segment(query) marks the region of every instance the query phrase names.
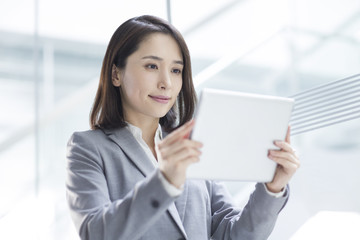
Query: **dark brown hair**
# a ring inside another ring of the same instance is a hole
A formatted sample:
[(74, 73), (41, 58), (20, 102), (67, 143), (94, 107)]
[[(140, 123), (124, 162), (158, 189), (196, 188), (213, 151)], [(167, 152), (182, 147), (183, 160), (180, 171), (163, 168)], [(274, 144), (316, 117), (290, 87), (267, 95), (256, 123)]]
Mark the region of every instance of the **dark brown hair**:
[(108, 45), (103, 61), (99, 83), (94, 103), (90, 115), (90, 125), (92, 129), (103, 128), (107, 129), (121, 127), (123, 127), (127, 124), (124, 122), (121, 98), (119, 89), (112, 84), (112, 67), (114, 63), (120, 69), (125, 69), (127, 58), (138, 49), (142, 41), (152, 33), (163, 33), (172, 36), (177, 43), (181, 51), (184, 64), (182, 75), (182, 87), (178, 96), (177, 102), (164, 117), (160, 118), (160, 123), (165, 130), (169, 132), (188, 121), (193, 117), (194, 110), (196, 102), (196, 93), (193, 85), (190, 56), (186, 43), (179, 31), (166, 21), (154, 16), (146, 15), (130, 19), (120, 25), (113, 35)]

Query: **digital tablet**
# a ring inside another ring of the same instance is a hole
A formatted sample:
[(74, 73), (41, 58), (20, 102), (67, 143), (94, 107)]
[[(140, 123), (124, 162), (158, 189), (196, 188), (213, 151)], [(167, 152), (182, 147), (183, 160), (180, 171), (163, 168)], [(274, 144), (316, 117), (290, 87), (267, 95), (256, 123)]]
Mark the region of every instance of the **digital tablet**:
[(294, 103), (293, 99), (274, 96), (263, 95), (212, 89), (204, 89), (201, 93), (195, 116), (195, 125), (190, 138), (199, 141), (203, 143), (202, 154), (198, 163), (191, 164), (187, 171), (187, 177), (195, 179), (230, 180), (245, 181), (270, 182), (273, 178), (276, 168), (276, 163), (267, 157), (269, 149), (275, 149), (274, 140), (285, 140), (287, 129)]

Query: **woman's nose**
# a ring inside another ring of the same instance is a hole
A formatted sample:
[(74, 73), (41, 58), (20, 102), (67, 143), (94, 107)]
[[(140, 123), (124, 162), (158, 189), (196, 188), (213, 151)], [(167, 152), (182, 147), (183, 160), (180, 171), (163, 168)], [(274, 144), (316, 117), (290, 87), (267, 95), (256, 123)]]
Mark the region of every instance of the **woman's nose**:
[(159, 81), (159, 87), (163, 89), (166, 89), (171, 88), (171, 77), (169, 73), (164, 71), (161, 74)]

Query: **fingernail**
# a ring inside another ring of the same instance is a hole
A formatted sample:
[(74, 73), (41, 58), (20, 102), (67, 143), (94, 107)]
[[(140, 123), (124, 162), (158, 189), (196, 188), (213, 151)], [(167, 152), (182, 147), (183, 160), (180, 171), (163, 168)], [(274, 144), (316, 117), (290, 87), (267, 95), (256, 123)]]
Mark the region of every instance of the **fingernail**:
[(184, 139), (188, 139), (190, 137), (190, 133), (188, 133), (183, 136)]

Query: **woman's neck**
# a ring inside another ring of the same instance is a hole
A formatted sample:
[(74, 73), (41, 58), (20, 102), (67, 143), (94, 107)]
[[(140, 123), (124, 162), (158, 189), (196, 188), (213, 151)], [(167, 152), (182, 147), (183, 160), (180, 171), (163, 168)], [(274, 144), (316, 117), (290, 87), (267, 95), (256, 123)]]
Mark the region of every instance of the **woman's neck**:
[(150, 149), (153, 153), (156, 158), (155, 149), (155, 141), (154, 143), (155, 134), (157, 130), (159, 122), (159, 119), (126, 119), (126, 121), (135, 126), (141, 129), (142, 133), (142, 137), (143, 139), (149, 147)]

